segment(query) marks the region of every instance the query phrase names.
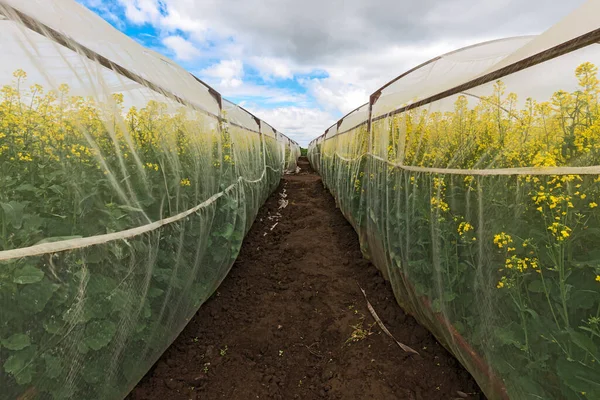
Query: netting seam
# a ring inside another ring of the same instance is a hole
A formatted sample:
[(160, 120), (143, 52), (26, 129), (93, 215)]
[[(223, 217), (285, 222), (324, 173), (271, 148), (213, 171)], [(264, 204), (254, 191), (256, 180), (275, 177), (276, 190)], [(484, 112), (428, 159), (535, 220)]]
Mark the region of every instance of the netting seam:
[[(355, 158), (351, 159), (342, 156), (338, 153), (334, 151), (335, 156), (347, 162), (352, 162), (367, 156), (386, 163), (391, 166), (412, 172), (418, 172), (442, 174), (455, 175), (479, 175), (477, 176), (508, 175), (600, 175), (600, 166), (572, 167), (519, 167), (513, 168), (463, 169), (441, 168), (428, 167), (408, 166), (401, 163), (395, 163), (373, 154), (374, 153), (365, 153)], [(319, 153), (325, 157), (332, 157), (324, 153)]]

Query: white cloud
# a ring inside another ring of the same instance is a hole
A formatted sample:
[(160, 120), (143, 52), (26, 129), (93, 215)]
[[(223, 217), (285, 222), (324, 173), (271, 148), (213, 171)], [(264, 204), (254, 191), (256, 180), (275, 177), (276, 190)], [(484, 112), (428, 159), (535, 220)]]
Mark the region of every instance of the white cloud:
[(193, 43), (178, 35), (164, 37), (162, 40), (163, 45), (172, 52), (177, 60), (185, 61), (189, 61), (194, 59), (200, 56), (201, 52), (197, 49)]
[(321, 134), (325, 129), (334, 123), (336, 119), (329, 113), (317, 108), (285, 107), (266, 109), (258, 107), (246, 106), (249, 111), (258, 117), (266, 121), (284, 134), (297, 142), (303, 147), (307, 147), (309, 142), (316, 136), (315, 133)]
[(124, 29), (124, 21), (117, 14), (117, 12), (115, 4), (111, 2), (104, 2), (101, 0), (80, 0), (81, 3), (86, 6), (94, 9), (106, 20), (113, 24), (120, 29)]
[(162, 16), (160, 20), (160, 25), (163, 29), (170, 30), (178, 30), (188, 32), (195, 41), (200, 42), (205, 39), (204, 35), (208, 29), (208, 26), (202, 21), (189, 16), (183, 15), (175, 9), (171, 9), (166, 16)]
[(406, 0), (383, 0), (375, 2), (364, 0), (346, 0), (342, 3), (319, 0), (282, 0), (266, 3), (262, 0), (247, 0), (225, 5), (219, 0), (118, 0), (127, 5), (128, 16), (138, 21), (151, 21), (164, 27), (176, 25), (186, 31), (196, 31), (199, 26), (210, 28), (211, 34), (225, 39), (232, 38), (239, 43), (243, 43), (247, 57), (276, 57), (289, 60), (299, 65), (327, 64), (333, 60), (355, 54), (368, 55), (373, 51), (393, 45), (403, 46), (409, 44), (426, 45), (441, 38), (451, 41), (466, 40), (477, 41), (481, 35), (501, 37), (544, 30), (585, 1), (551, 2), (544, 0), (532, 0), (525, 2), (517, 0), (425, 0), (418, 2)]
[[(242, 86), (242, 79), (244, 74), (242, 61), (238, 60), (221, 60), (220, 62), (209, 67), (199, 72), (199, 78), (214, 81), (218, 81), (218, 86), (221, 88), (234, 88)], [(210, 79), (206, 79), (207, 76)]]
[(121, 5), (125, 8), (125, 15), (128, 20), (136, 24), (141, 24), (160, 21), (161, 15), (161, 3), (157, 0), (118, 0)]
[(345, 113), (363, 104), (367, 101), (369, 93), (364, 87), (345, 82), (343, 80), (334, 78), (326, 78), (322, 79), (314, 79), (306, 80), (305, 83), (310, 92), (323, 107), (329, 110), (336, 110)]
[(263, 78), (268, 79), (277, 78), (290, 79), (294, 77), (294, 74), (292, 70), (292, 61), (273, 57), (250, 57), (249, 62), (252, 66), (258, 70)]

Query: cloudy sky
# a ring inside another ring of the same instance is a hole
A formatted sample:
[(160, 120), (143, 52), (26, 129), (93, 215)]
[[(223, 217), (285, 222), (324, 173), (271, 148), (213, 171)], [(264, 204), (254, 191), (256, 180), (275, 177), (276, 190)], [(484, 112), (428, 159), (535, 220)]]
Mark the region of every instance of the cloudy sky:
[(366, 102), (369, 94), (399, 74), (420, 63), (443, 53), (482, 41), (510, 36), (541, 33), (582, 4), (585, 0), (485, 0), (216, 0), (78, 0), (135, 40), (171, 58), (222, 93), (224, 97), (243, 106), (304, 146), (349, 111)]

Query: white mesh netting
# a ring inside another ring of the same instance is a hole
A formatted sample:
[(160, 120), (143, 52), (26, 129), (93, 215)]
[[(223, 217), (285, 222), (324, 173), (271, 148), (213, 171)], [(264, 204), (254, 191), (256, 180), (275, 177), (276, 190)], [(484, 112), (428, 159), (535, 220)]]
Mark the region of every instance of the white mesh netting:
[(362, 248), (392, 283), (398, 302), (439, 338), (472, 374), (490, 399), (600, 399), (600, 254), (597, 249), (600, 239), (600, 81), (597, 74), (600, 63), (600, 32), (597, 18), (600, 2), (591, 1), (544, 34), (482, 43), (435, 58), (391, 82), (372, 95), (369, 103), (350, 114), (309, 145), (309, 158), (360, 236)]
[(0, 77), (0, 397), (8, 399), (123, 398), (163, 352), (224, 278), (238, 253), (242, 241), (262, 203), (277, 186), (284, 170), (295, 170), (299, 146), (246, 111), (228, 101), (173, 62), (137, 44), (84, 7), (70, 0), (38, 1), (1, 0), (0, 5), (0, 39), (3, 55)]

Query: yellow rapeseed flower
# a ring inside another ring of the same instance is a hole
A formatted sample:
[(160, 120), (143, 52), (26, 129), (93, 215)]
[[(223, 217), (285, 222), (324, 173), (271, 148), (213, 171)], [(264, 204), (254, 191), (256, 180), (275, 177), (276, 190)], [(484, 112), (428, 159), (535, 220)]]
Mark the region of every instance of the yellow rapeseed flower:
[(468, 222), (461, 222), (458, 227), (457, 232), (458, 230), (459, 235), (463, 236), (465, 233), (474, 229), (472, 225)]
[(507, 246), (513, 242), (512, 237), (504, 232), (501, 232), (501, 233), (494, 235), (493, 243), (497, 245), (498, 247), (499, 248), (503, 248), (505, 246)]

